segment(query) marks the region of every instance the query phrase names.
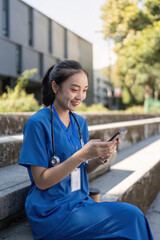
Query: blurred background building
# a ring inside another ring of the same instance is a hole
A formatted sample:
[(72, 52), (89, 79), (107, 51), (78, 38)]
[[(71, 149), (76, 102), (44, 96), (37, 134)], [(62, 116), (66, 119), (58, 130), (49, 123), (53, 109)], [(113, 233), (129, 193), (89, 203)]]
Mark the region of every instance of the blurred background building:
[(123, 106), (122, 104), (121, 89), (119, 88), (114, 88), (112, 83), (111, 82), (110, 75), (107, 76), (104, 72), (105, 68), (94, 70), (94, 85), (93, 83), (94, 89), (94, 104), (101, 103), (106, 107), (111, 110), (117, 110), (124, 107)]
[(101, 103), (108, 108), (112, 109), (112, 104), (114, 96), (114, 90), (109, 78), (103, 74), (103, 69), (96, 69), (98, 70), (94, 70), (94, 103)]
[(6, 86), (15, 87), (15, 81), (22, 72), (27, 69), (38, 68), (38, 73), (33, 78), (29, 80), (26, 90), (29, 93), (34, 93), (36, 98), (37, 98), (41, 104), (41, 84), (42, 78), (45, 72), (51, 65), (55, 64), (62, 59), (73, 59), (79, 61), (89, 73), (89, 86), (88, 95), (85, 102), (88, 106), (93, 103), (93, 66), (92, 62), (93, 60), (92, 45), (93, 44), (66, 28), (62, 25), (20, 0), (0, 0), (0, 13), (2, 21), (0, 21), (0, 95), (6, 91)]

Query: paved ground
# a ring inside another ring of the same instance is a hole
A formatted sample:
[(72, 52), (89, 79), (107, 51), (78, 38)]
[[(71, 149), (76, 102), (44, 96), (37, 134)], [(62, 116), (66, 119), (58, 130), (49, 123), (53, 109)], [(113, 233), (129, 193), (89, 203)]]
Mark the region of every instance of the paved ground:
[(151, 229), (154, 237), (154, 240), (160, 240), (160, 191), (159, 193), (154, 201), (147, 212), (147, 218), (150, 224)]

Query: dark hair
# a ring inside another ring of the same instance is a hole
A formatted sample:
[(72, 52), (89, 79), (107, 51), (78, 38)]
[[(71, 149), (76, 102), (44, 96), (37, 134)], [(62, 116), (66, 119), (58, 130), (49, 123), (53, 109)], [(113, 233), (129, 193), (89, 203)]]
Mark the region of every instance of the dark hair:
[(42, 96), (43, 104), (46, 106), (48, 106), (53, 103), (55, 99), (55, 95), (52, 89), (52, 87), (51, 82), (54, 81), (59, 85), (73, 75), (82, 71), (86, 74), (87, 78), (88, 77), (88, 73), (87, 72), (81, 65), (81, 64), (76, 61), (72, 60), (62, 60), (64, 61), (60, 61), (55, 65), (51, 66), (47, 71), (42, 81)]

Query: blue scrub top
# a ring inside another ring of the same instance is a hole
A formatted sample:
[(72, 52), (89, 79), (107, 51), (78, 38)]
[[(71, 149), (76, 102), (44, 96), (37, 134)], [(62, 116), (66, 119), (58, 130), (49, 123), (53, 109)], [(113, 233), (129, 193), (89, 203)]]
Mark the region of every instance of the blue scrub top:
[[(71, 192), (71, 173), (64, 179), (55, 185), (45, 190), (41, 190), (37, 188), (33, 179), (30, 166), (33, 165), (48, 168), (52, 167), (50, 161), (53, 155), (51, 132), (51, 122), (50, 109), (45, 107), (29, 118), (24, 128), (24, 138), (19, 160), (19, 164), (27, 167), (31, 182), (31, 186), (25, 204), (25, 208), (28, 219), (32, 227), (34, 238), (41, 238), (56, 227), (74, 207), (77, 202), (83, 200), (88, 199), (89, 190), (87, 173), (86, 168), (86, 163), (81, 164), (79, 167), (81, 170), (81, 189), (77, 191)], [(55, 155), (59, 157), (61, 162), (63, 162), (76, 152), (75, 150), (67, 138), (54, 113), (52, 113), (53, 115), (54, 140), (55, 148)], [(89, 137), (86, 120), (82, 117), (74, 113), (79, 123), (84, 141), (84, 143), (88, 143)], [(81, 146), (78, 130), (78, 127), (72, 115), (73, 122), (75, 131), (78, 142), (78, 150)], [(74, 144), (74, 137), (70, 124), (68, 128), (66, 127), (67, 132)]]

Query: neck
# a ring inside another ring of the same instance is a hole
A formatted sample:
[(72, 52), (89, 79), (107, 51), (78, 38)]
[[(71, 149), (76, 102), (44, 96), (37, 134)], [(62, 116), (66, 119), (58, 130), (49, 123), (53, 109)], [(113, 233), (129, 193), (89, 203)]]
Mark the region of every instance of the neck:
[(60, 107), (62, 106), (59, 106), (56, 102), (56, 100), (53, 105), (54, 105), (54, 107), (59, 117), (64, 124), (68, 127), (70, 120), (69, 114), (69, 110), (67, 110)]

